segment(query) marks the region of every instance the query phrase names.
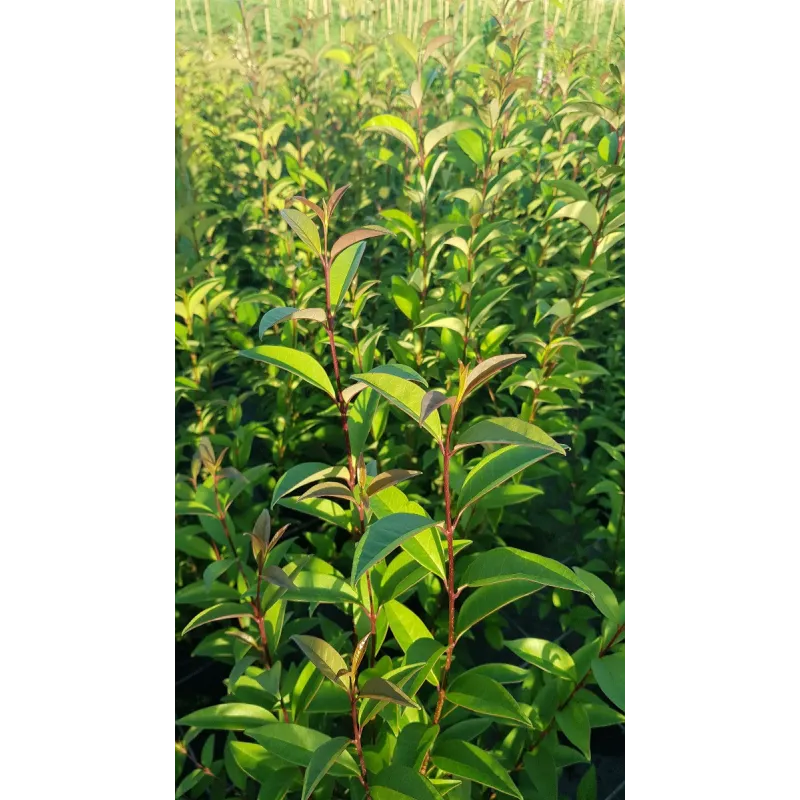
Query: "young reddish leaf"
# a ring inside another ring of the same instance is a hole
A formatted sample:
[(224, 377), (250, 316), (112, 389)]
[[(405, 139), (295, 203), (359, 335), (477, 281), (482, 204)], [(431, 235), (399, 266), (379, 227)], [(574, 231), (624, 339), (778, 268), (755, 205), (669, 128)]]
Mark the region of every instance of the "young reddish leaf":
[(384, 472), (375, 477), (371, 482), (367, 490), (367, 495), (373, 495), (388, 487), (410, 479), (418, 475), (423, 474), (418, 470), (392, 469)]
[(274, 308), (264, 314), (259, 324), (258, 334), (261, 339), (268, 329), (282, 322), (286, 322), (292, 320), (305, 319), (325, 324), (326, 319), (325, 309), (320, 308), (314, 308), (298, 309), (291, 307)]
[(320, 220), (323, 224), (325, 219), (323, 210), (314, 202), (304, 197), (298, 195), (291, 198), (291, 202), (296, 202), (306, 206), (313, 211)]
[(361, 241), (387, 234), (392, 235), (392, 232), (381, 226), (367, 226), (347, 233), (340, 237), (334, 244), (331, 250), (331, 260), (335, 259), (339, 254), (347, 248)]
[(270, 583), (289, 590), (293, 590), (295, 586), (293, 579), (288, 575), (279, 567), (275, 565), (268, 565), (264, 571), (264, 578)]
[(323, 640), (313, 636), (297, 634), (291, 637), (305, 655), (323, 675), (341, 689), (347, 690), (347, 686), (337, 674), (342, 670), (348, 672), (347, 666), (341, 655), (329, 644)]
[(365, 635), (358, 643), (354, 651), (352, 662), (351, 672), (355, 675), (357, 672), (366, 651), (367, 645), (372, 632)]
[(351, 184), (349, 183), (337, 189), (331, 194), (328, 204), (328, 214), (329, 218), (332, 216), (335, 209), (345, 192), (350, 188)]
[(452, 408), (455, 402), (455, 398), (448, 396), (437, 390), (429, 390), (422, 399), (420, 417), (419, 421), (422, 426), (429, 415), (443, 405), (449, 404)]
[(484, 384), (491, 377), (499, 371), (520, 361), (527, 357), (523, 354), (504, 354), (502, 355), (494, 356), (482, 362), (469, 372), (466, 378), (465, 391), (466, 396)]
[(311, 498), (328, 497), (336, 499), (342, 499), (350, 502), (354, 502), (354, 498), (352, 492), (343, 484), (331, 481), (324, 481), (312, 487), (299, 497), (299, 501)]

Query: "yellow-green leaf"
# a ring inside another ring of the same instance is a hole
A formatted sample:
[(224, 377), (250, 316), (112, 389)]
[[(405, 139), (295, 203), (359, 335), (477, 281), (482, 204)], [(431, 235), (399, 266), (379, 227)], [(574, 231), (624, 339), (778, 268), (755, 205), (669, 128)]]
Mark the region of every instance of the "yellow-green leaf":
[(289, 347), (281, 346), (262, 345), (249, 350), (240, 351), (240, 355), (259, 361), (273, 365), (292, 373), (328, 394), (331, 398), (335, 399), (335, 392), (330, 380), (321, 364), (312, 356), (307, 353)]

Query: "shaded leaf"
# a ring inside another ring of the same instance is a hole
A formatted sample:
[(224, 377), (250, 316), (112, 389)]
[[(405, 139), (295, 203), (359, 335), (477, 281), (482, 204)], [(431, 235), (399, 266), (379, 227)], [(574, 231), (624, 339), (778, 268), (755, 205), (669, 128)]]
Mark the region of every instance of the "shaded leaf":
[(500, 684), (486, 676), (474, 673), (460, 675), (447, 689), (446, 697), (449, 702), (477, 713), (508, 721), (529, 728), (533, 726), (510, 693)]
[(302, 792), (302, 800), (308, 800), (321, 780), (333, 766), (336, 761), (345, 750), (351, 741), (345, 737), (337, 737), (326, 742), (313, 752), (305, 774)]
[(273, 722), (277, 722), (276, 717), (269, 711), (261, 706), (243, 703), (226, 703), (219, 705), (213, 706), (193, 712), (179, 719), (176, 724), (202, 728), (212, 730), (240, 730)]
[(373, 677), (366, 681), (359, 691), (360, 696), (375, 699), (382, 700), (406, 707), (417, 708), (417, 704), (410, 698), (398, 687), (390, 681), (380, 677)]
[(467, 742), (450, 739), (444, 741), (440, 739), (433, 751), (432, 758), (433, 764), (444, 771), (466, 780), (470, 780), (492, 788), (499, 792), (524, 800), (522, 795), (511, 779), (508, 773), (494, 756), (474, 745)]
[(432, 527), (436, 524), (416, 514), (396, 513), (382, 518), (371, 524), (357, 544), (353, 561), (351, 582), (354, 586), (368, 569), (384, 558), (404, 541)]
[(592, 672), (595, 679), (602, 690), (612, 702), (624, 711), (625, 705), (625, 660), (624, 653), (616, 653), (592, 660)]

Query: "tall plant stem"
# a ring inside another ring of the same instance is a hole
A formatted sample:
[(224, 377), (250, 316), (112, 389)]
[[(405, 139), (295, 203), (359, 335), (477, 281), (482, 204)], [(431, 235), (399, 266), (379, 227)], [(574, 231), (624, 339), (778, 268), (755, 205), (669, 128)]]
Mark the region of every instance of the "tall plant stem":
[[(440, 720), (446, 693), (446, 681), (452, 661), (453, 652), (455, 645), (455, 603), (457, 595), (455, 591), (454, 580), (454, 552), (453, 541), (456, 524), (453, 520), (452, 513), (452, 499), (450, 489), (450, 462), (453, 452), (451, 445), (451, 436), (457, 413), (457, 409), (452, 409), (444, 441), (441, 447), (443, 458), (443, 491), (445, 503), (445, 533), (447, 541), (448, 555), (448, 566), (446, 590), (448, 595), (448, 641), (445, 664), (439, 682), (437, 703), (432, 722), (435, 726)], [(425, 775), (430, 757), (430, 751), (427, 752), (423, 761), (420, 772)]]
[(213, 35), (211, 17), (210, 0), (204, 0), (205, 17), (206, 23), (206, 27), (207, 41), (210, 49), (212, 45), (212, 39)]
[(359, 723), (356, 701), (356, 690), (354, 685), (351, 685), (350, 694), (350, 699), (354, 741), (358, 755), (361, 773), (359, 779), (365, 791), (367, 800), (371, 800), (370, 790), (367, 778), (367, 771), (364, 757), (361, 737), (362, 735), (362, 729)]
[[(337, 350), (335, 342), (335, 319), (332, 309), (330, 287), (330, 272), (331, 260), (328, 251), (328, 226), (324, 225), (324, 231), (325, 253), (322, 257), (323, 268), (325, 281), (326, 327), (328, 333), (330, 350), (333, 364), (336, 388), (336, 401), (339, 409), (348, 466), (348, 485), (351, 491), (356, 487), (357, 481), (355, 460), (353, 456), (347, 420), (347, 404), (343, 396)], [(375, 651), (376, 627), (376, 618), (371, 581), (367, 573), (367, 586), (369, 598), (369, 605), (368, 616), (372, 635), (371, 640), (370, 663), (374, 663)], [(358, 507), (359, 519), (359, 538), (365, 534), (364, 506), (360, 503)]]

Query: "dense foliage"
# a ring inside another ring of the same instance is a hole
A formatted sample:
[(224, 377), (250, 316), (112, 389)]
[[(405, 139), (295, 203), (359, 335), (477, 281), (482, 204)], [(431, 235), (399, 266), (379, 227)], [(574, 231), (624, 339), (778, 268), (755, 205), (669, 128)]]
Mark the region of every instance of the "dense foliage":
[(329, 19), (295, 17), (267, 34), (264, 6), (245, 4), (207, 38), (179, 25), (176, 78), (176, 468), (177, 796), (271, 798), (546, 798), (596, 798), (599, 775), (591, 754), (596, 731), (624, 722), (624, 72), (620, 38), (598, 32), (595, 2), (581, 18), (570, 1), (542, 19), (542, 4), (502, 1), (469, 18), (424, 22), (407, 35), (384, 18), (329, 29)]

